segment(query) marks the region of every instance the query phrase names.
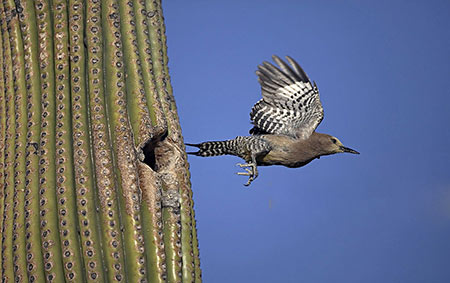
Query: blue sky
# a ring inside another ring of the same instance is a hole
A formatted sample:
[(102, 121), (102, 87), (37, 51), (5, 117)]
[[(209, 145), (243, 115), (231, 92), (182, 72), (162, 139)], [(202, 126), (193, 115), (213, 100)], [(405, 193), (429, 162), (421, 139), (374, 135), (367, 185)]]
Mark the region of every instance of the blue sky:
[(337, 136), (345, 145), (360, 151), (361, 155), (342, 154), (321, 158), (302, 168), (260, 167), (260, 175), (249, 188), (243, 186), (247, 178), (237, 175), (239, 158), (230, 156), (209, 158), (190, 156), (191, 176), (200, 246), (201, 263), (204, 282), (359, 282), (387, 283), (394, 282), (450, 282), (450, 88), (450, 1), (186, 1), (163, 1), (168, 40), (170, 72), (185, 141), (192, 143), (210, 140), (224, 140), (247, 134), (250, 128), (249, 113), (252, 105), (262, 97), (255, 73), (256, 66), (264, 60), (271, 60), (271, 54), (289, 55), (296, 59), (318, 86), (326, 116), (316, 131)]

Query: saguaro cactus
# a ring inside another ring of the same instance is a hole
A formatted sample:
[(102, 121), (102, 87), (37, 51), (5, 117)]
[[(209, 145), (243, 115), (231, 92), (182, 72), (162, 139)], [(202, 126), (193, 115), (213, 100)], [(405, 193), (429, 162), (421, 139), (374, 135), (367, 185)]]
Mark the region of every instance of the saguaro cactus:
[(201, 282), (201, 276), (191, 188), (185, 150), (169, 77), (165, 31), (160, 0), (92, 0), (88, 1), (0, 0), (0, 178), (0, 219), (2, 240), (0, 277), (6, 282)]

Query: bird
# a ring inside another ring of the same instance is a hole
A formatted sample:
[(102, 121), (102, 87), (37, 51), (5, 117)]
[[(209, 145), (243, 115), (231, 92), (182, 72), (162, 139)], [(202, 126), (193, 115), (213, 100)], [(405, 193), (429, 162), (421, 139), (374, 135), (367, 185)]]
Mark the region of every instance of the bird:
[(315, 131), (323, 119), (324, 113), (316, 83), (311, 81), (305, 72), (296, 61), (289, 56), (285, 56), (287, 63), (274, 54), (272, 58), (278, 67), (266, 61), (259, 65), (256, 71), (261, 88), (262, 98), (251, 108), (250, 117), (253, 126), (249, 132), (250, 136), (238, 136), (234, 139), (222, 141), (208, 141), (196, 144), (186, 143), (186, 145), (198, 148), (198, 151), (186, 153), (193, 155), (204, 157), (224, 155), (233, 155), (241, 158), (246, 162), (236, 164), (245, 170), (236, 174), (248, 176), (248, 181), (243, 185), (248, 186), (258, 177), (257, 166), (263, 166), (280, 165), (291, 168), (301, 167), (322, 156), (343, 153), (360, 154), (359, 152), (343, 145), (339, 139), (333, 136)]

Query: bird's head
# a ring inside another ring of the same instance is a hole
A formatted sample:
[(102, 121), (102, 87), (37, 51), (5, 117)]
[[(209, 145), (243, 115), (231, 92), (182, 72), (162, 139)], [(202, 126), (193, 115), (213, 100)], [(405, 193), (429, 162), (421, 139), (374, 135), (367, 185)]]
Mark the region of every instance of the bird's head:
[(355, 154), (360, 154), (359, 152), (350, 148), (344, 146), (339, 139), (330, 135), (323, 134), (320, 138), (320, 142), (321, 146), (327, 153), (328, 154), (343, 153), (345, 152)]

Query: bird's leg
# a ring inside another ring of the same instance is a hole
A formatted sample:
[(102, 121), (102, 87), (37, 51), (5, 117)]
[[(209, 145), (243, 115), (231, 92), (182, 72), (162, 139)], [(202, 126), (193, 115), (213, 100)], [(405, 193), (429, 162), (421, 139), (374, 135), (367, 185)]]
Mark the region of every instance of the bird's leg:
[(236, 174), (240, 175), (249, 176), (249, 178), (246, 184), (243, 185), (248, 186), (249, 186), (253, 180), (254, 180), (258, 177), (258, 173), (256, 160), (256, 156), (254, 155), (252, 155), (252, 161), (244, 164), (238, 163), (237, 165), (244, 169), (247, 172), (239, 172)]

